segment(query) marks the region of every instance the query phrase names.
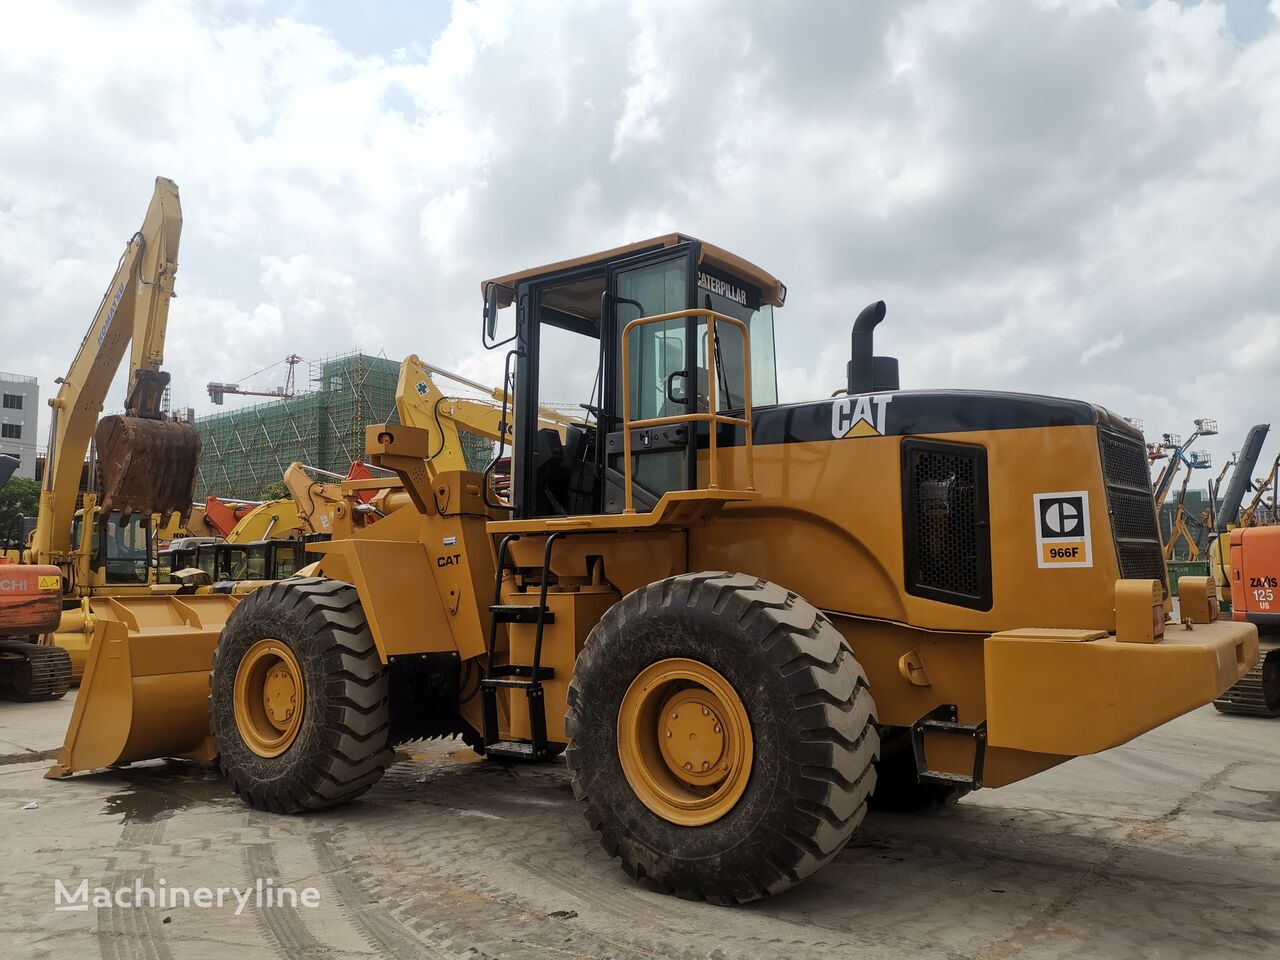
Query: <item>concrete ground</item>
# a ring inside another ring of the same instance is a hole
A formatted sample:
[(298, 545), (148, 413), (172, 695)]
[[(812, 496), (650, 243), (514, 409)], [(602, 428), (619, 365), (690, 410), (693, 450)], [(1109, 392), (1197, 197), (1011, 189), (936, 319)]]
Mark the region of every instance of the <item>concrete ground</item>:
[[(922, 816), (871, 815), (838, 859), (801, 887), (762, 903), (731, 910), (669, 898), (635, 885), (602, 852), (577, 810), (562, 763), (509, 769), (474, 759), (456, 743), (415, 746), (362, 801), (336, 812), (297, 818), (262, 815), (240, 804), (207, 766), (169, 763), (51, 782), (38, 755), (59, 745), (72, 703), (0, 706), (0, 806), (7, 820), (0, 841), (0, 954), (16, 957), (192, 958), (453, 957), (979, 958), (1074, 957), (1248, 958), (1277, 956), (1280, 918), (1280, 722), (1223, 716), (1206, 707), (1107, 755), (1077, 760), (1019, 785), (978, 793), (945, 812)], [(54, 911), (54, 881), (95, 886), (250, 886), (255, 878), (320, 891), (318, 908), (246, 906), (238, 916), (230, 897), (222, 909), (94, 907), (82, 912)]]

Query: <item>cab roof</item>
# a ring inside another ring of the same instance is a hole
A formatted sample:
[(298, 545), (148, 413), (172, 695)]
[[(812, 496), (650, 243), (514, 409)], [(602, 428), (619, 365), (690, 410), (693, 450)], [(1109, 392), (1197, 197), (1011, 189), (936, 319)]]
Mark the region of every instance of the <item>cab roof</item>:
[[(605, 263), (629, 256), (673, 246), (686, 241), (697, 241), (700, 245), (700, 264), (707, 264), (760, 288), (762, 302), (781, 307), (785, 301), (786, 287), (782, 282), (758, 266), (724, 249), (686, 234), (672, 233), (592, 254), (518, 271), (482, 282), (482, 296), (486, 296), (490, 285), (497, 284), (513, 288), (518, 282), (575, 268)], [(511, 299), (503, 298), (499, 305), (504, 307), (510, 304)]]

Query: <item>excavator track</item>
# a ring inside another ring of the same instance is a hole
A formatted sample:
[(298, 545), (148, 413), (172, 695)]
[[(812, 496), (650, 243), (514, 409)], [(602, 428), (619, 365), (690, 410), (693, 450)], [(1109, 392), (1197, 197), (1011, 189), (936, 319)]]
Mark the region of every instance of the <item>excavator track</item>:
[(72, 666), (68, 652), (61, 647), (38, 644), (20, 640), (0, 639), (0, 697), (23, 702), (55, 700), (65, 695), (71, 686)]
[(1215, 701), (1214, 705), (1218, 711), (1227, 714), (1273, 717), (1280, 717), (1280, 641), (1271, 640), (1262, 642), (1259, 660), (1250, 672)]

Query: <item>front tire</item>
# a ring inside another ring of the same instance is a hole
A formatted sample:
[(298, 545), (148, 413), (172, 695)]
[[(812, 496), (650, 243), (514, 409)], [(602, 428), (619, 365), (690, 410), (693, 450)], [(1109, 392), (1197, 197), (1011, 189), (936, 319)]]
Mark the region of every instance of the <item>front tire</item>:
[(649, 878), (665, 891), (724, 904), (746, 902), (784, 890), (815, 872), (843, 847), (865, 814), (879, 743), (867, 679), (842, 636), (820, 611), (780, 586), (744, 574), (700, 573), (674, 577), (634, 591), (609, 610), (592, 632), (578, 660), (570, 687), (566, 731), (572, 739), (566, 754), (575, 792), (605, 850), (634, 878)]
[(353, 586), (324, 578), (305, 578), (279, 582), (254, 591), (234, 609), (219, 638), (210, 679), (211, 731), (218, 750), (220, 769), (238, 795), (255, 808), (281, 813), (294, 813), (340, 805), (357, 797), (378, 781), (394, 757), (389, 745), (389, 682)]

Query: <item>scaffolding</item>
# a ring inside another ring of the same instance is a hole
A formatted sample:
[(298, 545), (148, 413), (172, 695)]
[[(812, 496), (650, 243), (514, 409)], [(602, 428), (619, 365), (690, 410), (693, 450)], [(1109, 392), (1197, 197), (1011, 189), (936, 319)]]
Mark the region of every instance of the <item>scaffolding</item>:
[[(203, 443), (196, 488), (197, 503), (212, 495), (233, 499), (261, 500), (283, 495), (282, 475), (293, 460), (334, 473), (345, 474), (353, 461), (364, 457), (364, 429), (370, 423), (399, 422), (395, 399), (400, 364), (383, 356), (352, 353), (310, 364), (311, 389), (292, 398), (249, 405), (234, 410), (194, 419)], [(481, 436), (463, 433), (464, 457), (470, 470), (482, 470), (493, 454), (494, 444)]]
[(364, 426), (378, 422), (399, 422), (394, 398), (400, 364), (383, 357), (354, 353), (318, 361), (311, 368), (312, 389), (293, 398), (250, 405), (194, 420), (203, 444), (197, 479), (197, 502), (210, 495), (253, 500), (279, 495), (284, 471), (294, 460), (344, 475), (353, 461), (364, 456)]

